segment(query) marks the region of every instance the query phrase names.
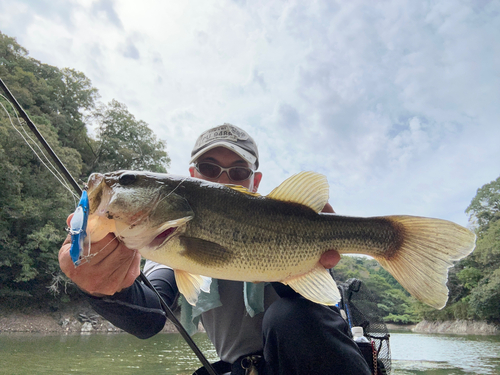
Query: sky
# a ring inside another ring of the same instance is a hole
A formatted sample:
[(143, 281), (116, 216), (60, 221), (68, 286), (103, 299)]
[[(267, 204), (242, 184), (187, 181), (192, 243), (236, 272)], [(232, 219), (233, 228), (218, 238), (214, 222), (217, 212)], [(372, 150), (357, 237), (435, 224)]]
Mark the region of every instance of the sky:
[(114, 99), (124, 104), (135, 117), (148, 123), (158, 137), (167, 142), (167, 151), (171, 159), (170, 173), (187, 175), (190, 152), (198, 135), (210, 127), (228, 122), (246, 130), (259, 144), (260, 168), (264, 175), (259, 192), (266, 194), (292, 174), (308, 170), (326, 174), (330, 185), (330, 202), (338, 214), (354, 216), (405, 214), (440, 218), (468, 225), (466, 210), (478, 188), (500, 177), (500, 42), (500, 2), (479, 0), (421, 1), (408, 0), (294, 1), (254, 0), (175, 1), (143, 0), (1, 0), (0, 5), (0, 31), (11, 37), (28, 50), (31, 57), (59, 68), (69, 67), (84, 73), (98, 90), (104, 104)]

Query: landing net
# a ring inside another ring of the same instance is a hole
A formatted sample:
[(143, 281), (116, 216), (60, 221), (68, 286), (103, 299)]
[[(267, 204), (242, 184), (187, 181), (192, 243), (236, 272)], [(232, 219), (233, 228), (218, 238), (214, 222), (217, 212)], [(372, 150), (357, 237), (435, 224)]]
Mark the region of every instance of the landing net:
[(339, 304), (339, 308), (345, 312), (345, 317), (351, 327), (358, 326), (362, 327), (364, 332), (365, 336), (373, 341), (378, 360), (378, 368), (377, 374), (391, 374), (391, 358), (389, 342), (389, 333), (386, 325), (378, 313), (377, 302), (373, 299), (373, 295), (365, 285), (360, 280), (352, 278), (343, 283), (339, 284), (342, 300)]

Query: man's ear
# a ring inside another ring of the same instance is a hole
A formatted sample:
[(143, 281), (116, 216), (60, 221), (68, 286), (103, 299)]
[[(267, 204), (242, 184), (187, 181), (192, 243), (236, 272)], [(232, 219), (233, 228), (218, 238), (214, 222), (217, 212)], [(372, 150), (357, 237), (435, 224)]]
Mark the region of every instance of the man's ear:
[(189, 168), (189, 172), (191, 177), (194, 177), (195, 168), (194, 166), (190, 166)]
[(257, 192), (257, 190), (258, 188), (263, 175), (262, 174), (261, 172), (255, 172), (253, 176), (254, 182), (253, 180), (253, 185), (252, 192)]

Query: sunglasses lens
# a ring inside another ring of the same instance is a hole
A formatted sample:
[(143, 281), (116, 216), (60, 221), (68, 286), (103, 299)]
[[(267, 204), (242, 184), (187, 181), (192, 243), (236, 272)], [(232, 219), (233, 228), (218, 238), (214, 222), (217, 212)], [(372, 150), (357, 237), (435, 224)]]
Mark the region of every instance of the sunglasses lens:
[(206, 162), (204, 163), (199, 163), (197, 166), (198, 171), (203, 175), (208, 178), (214, 179), (219, 177), (224, 169), (228, 174), (230, 179), (235, 182), (238, 182), (246, 180), (251, 176), (252, 170), (248, 168), (241, 167), (237, 167), (223, 168), (215, 164)]
[(229, 169), (229, 176), (231, 180), (236, 181), (243, 181), (249, 178), (251, 173), (251, 170), (247, 168), (234, 167), (234, 168)]
[(209, 178), (216, 178), (220, 175), (221, 171), (220, 167), (214, 164), (208, 163), (201, 163), (199, 164), (198, 165), (198, 169), (200, 173)]

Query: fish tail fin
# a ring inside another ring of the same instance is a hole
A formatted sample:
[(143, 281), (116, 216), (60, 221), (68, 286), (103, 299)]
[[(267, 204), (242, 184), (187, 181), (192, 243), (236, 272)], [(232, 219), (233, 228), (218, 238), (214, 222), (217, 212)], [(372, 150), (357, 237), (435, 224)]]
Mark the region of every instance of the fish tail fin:
[(475, 246), (475, 234), (469, 230), (453, 222), (437, 219), (409, 216), (389, 216), (385, 218), (391, 221), (400, 228), (403, 235), (401, 248), (390, 256), (379, 255), (374, 257), (409, 293), (419, 300), (437, 309), (441, 309), (446, 305), (448, 298), (448, 289), (446, 285), (448, 272), (454, 261), (462, 259), (473, 251)]

